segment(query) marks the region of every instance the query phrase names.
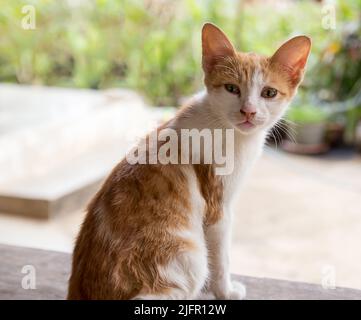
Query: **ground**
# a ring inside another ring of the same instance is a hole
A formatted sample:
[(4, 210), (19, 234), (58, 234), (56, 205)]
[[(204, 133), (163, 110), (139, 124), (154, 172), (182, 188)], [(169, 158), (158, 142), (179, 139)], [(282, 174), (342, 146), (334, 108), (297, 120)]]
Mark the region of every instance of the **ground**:
[[(245, 275), (302, 281), (322, 284), (328, 274), (335, 280), (336, 285), (361, 289), (361, 278), (359, 274), (361, 263), (361, 252), (359, 248), (361, 241), (361, 172), (360, 168), (361, 156), (354, 153), (342, 151), (319, 157), (311, 157), (291, 155), (273, 149), (267, 148), (251, 174), (240, 195), (237, 203), (231, 257), (232, 272)], [(74, 212), (60, 215), (48, 221), (26, 218), (0, 213), (0, 243), (4, 243), (57, 250), (70, 252), (79, 226), (83, 218), (83, 212)]]
[(361, 174), (360, 165), (361, 157), (351, 153), (343, 151), (320, 157), (297, 156), (268, 150), (259, 162), (239, 198), (235, 223), (235, 229), (232, 252), (232, 271), (243, 274), (297, 280), (318, 283), (322, 283), (328, 275), (334, 273), (336, 285), (361, 288), (361, 280), (359, 273), (361, 262), (361, 252), (358, 248), (361, 241)]

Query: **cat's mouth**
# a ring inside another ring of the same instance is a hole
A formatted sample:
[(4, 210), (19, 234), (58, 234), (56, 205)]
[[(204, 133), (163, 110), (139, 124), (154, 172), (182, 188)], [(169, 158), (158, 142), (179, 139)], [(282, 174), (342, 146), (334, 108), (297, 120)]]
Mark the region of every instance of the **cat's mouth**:
[(249, 130), (255, 127), (256, 125), (252, 122), (249, 120), (244, 120), (244, 121), (237, 123), (237, 127), (242, 130)]

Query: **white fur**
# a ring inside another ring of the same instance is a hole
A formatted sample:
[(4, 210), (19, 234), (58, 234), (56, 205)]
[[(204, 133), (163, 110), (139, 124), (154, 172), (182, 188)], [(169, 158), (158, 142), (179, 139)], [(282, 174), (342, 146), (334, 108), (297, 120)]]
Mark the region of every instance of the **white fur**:
[[(263, 99), (260, 94), (262, 90), (267, 84), (260, 69), (254, 72), (251, 85), (248, 92), (242, 92), (243, 96), (242, 99), (225, 91), (220, 88), (209, 95), (210, 103), (222, 119), (226, 119), (226, 126), (232, 125), (236, 128), (235, 133), (235, 146), (234, 161), (235, 165), (233, 173), (227, 176), (223, 176), (224, 192), (223, 219), (216, 224), (205, 229), (209, 250), (211, 271), (210, 278), (211, 286), (210, 288), (217, 298), (228, 299), (241, 299), (245, 297), (246, 293), (245, 287), (239, 283), (232, 283), (229, 270), (229, 252), (231, 241), (231, 228), (233, 216), (233, 202), (234, 196), (238, 195), (238, 191), (246, 176), (249, 172), (256, 160), (261, 154), (267, 132), (279, 119), (287, 106), (287, 102), (279, 99)], [(241, 116), (240, 109), (242, 104), (249, 104), (256, 107), (257, 113), (255, 121), (256, 126), (248, 131), (237, 130), (237, 124)]]

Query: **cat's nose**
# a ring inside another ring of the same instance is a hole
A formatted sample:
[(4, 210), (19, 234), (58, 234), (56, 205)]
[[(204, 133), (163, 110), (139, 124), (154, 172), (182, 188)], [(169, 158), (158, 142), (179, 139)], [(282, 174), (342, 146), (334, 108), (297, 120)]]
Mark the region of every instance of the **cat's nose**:
[(246, 117), (246, 119), (253, 119), (255, 116), (256, 115), (256, 111), (255, 110), (241, 109), (240, 111), (242, 115)]
[(250, 119), (254, 118), (257, 112), (256, 108), (252, 103), (246, 102), (241, 106), (241, 107), (240, 111), (242, 115), (246, 117), (247, 120)]

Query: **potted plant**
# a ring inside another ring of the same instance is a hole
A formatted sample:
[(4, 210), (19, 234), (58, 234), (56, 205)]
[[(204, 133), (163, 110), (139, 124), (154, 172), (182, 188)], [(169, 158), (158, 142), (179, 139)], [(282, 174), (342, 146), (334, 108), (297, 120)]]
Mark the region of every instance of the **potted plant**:
[(307, 154), (317, 154), (325, 152), (329, 149), (325, 139), (325, 135), (327, 127), (327, 123), (328, 113), (323, 109), (307, 103), (303, 103), (290, 108), (290, 109), (286, 116), (287, 125), (291, 134), (284, 141), (282, 145), (283, 149), (292, 152)]
[(356, 127), (355, 138), (355, 143), (357, 148), (361, 153), (361, 120), (359, 120)]

